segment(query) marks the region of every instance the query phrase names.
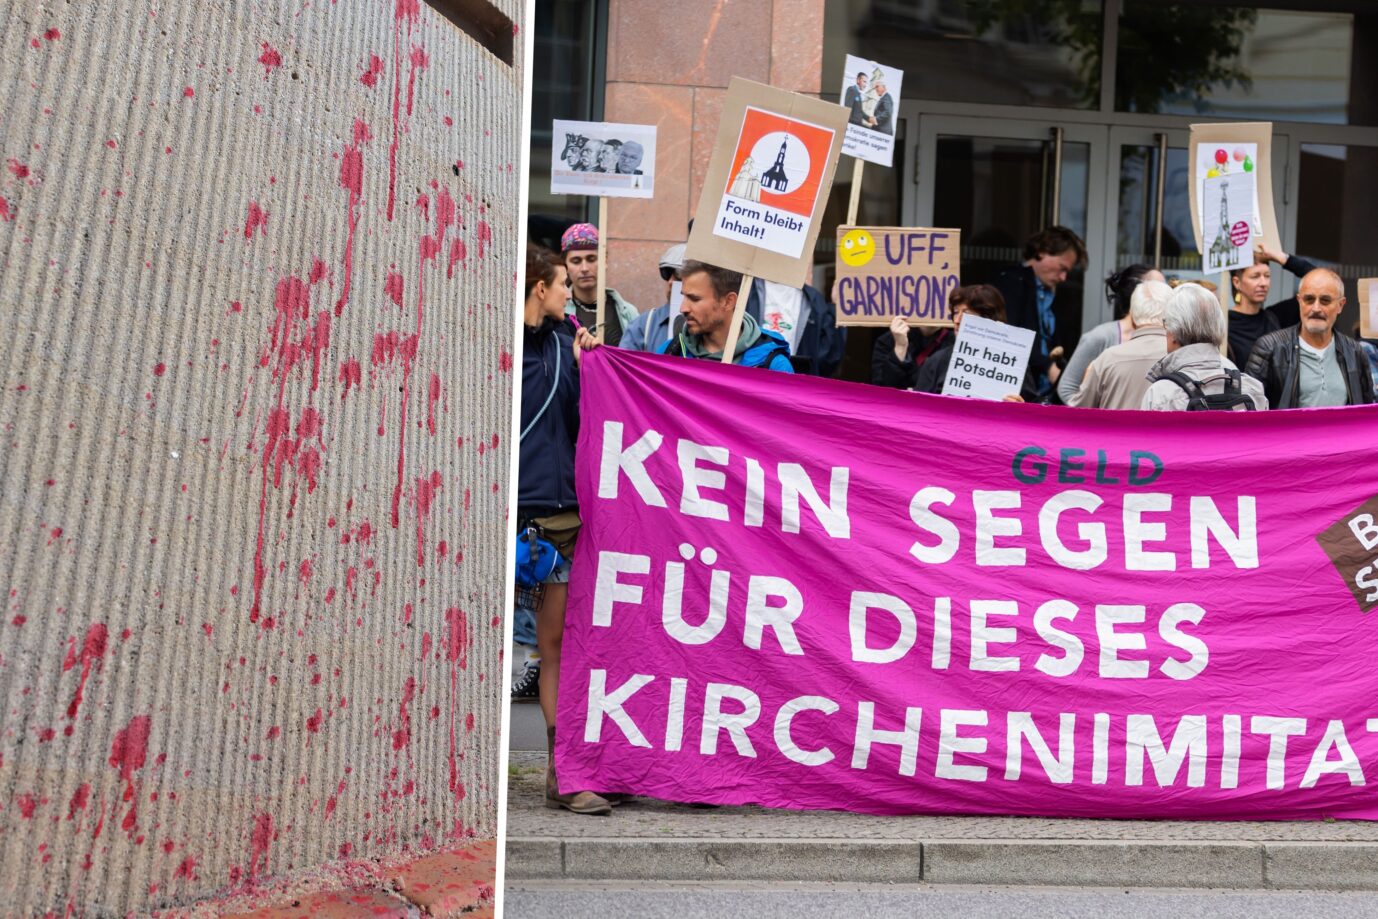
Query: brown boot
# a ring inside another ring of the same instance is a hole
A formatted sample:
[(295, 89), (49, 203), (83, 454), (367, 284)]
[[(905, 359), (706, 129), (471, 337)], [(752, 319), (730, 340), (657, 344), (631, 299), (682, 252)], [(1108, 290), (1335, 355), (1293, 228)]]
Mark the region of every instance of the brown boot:
[(555, 727), (548, 727), (548, 763), (546, 775), (545, 806), (552, 809), (564, 808), (578, 814), (589, 815), (609, 815), (613, 809), (607, 800), (593, 792), (583, 791), (566, 794), (559, 794), (554, 761)]

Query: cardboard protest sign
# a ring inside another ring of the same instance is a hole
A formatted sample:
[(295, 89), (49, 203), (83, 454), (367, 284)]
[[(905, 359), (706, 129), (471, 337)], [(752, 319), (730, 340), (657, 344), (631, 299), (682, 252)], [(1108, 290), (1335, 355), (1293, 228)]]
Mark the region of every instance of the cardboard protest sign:
[[(676, 801), (900, 814), (981, 814), (1172, 819), (1378, 819), (1378, 731), (1369, 730), (1378, 691), (1378, 618), (1374, 615), (1378, 554), (1378, 405), (1308, 413), (1302, 430), (1290, 412), (1091, 412), (953, 399), (602, 347), (585, 355), (576, 476), (583, 525), (573, 563), (561, 659), (556, 768), (562, 792), (593, 788)], [(1298, 486), (1297, 469), (1325, 469), (1324, 488)]]
[[(1218, 272), (1230, 271), (1253, 264), (1253, 219), (1252, 208), (1255, 197), (1255, 176), (1247, 171), (1236, 174), (1208, 176), (1203, 185), (1203, 199), (1208, 212), (1200, 232), (1207, 248), (1203, 251), (1203, 271)], [(1219, 205), (1215, 211), (1209, 210), (1216, 201)]]
[(913, 326), (952, 326), (947, 295), (960, 284), (960, 229), (950, 229), (839, 226), (836, 320), (838, 326), (888, 326), (897, 315)]
[(1239, 123), (1235, 124), (1199, 124), (1191, 126), (1189, 158), (1189, 192), (1196, 244), (1206, 264), (1210, 239), (1203, 229), (1214, 226), (1219, 216), (1219, 196), (1211, 197), (1206, 194), (1205, 183), (1208, 179), (1226, 176), (1252, 175), (1253, 200), (1249, 207), (1251, 238), (1246, 247), (1251, 257), (1255, 244), (1262, 243), (1275, 250), (1282, 249), (1272, 199), (1271, 159), (1272, 123)]
[(844, 140), (843, 153), (886, 168), (892, 165), (903, 71), (848, 54), (846, 58), (840, 102), (848, 109), (848, 123)]
[(1378, 339), (1378, 278), (1360, 278), (1358, 284), (1360, 310), (1361, 338)]
[(654, 189), (656, 134), (656, 126), (555, 120), (553, 126), (551, 193), (607, 197), (652, 198)]
[(848, 112), (838, 105), (733, 77), (724, 104), (717, 139), (702, 190), (685, 257), (795, 287), (806, 284), (808, 265), (840, 153)]
[(1020, 393), (1036, 332), (968, 314), (962, 318), (954, 344), (942, 394), (998, 401), (1009, 395)]

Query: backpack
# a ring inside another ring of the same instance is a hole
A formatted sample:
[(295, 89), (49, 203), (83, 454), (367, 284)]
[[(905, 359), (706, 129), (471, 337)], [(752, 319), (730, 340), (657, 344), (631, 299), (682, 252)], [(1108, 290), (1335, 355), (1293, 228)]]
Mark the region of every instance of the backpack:
[(1221, 410), (1232, 411), (1241, 407), (1248, 411), (1257, 410), (1253, 399), (1242, 392), (1240, 371), (1231, 369), (1226, 369), (1224, 391), (1218, 394), (1206, 394), (1197, 381), (1178, 371), (1164, 375), (1162, 379), (1170, 380), (1188, 394), (1187, 411)]

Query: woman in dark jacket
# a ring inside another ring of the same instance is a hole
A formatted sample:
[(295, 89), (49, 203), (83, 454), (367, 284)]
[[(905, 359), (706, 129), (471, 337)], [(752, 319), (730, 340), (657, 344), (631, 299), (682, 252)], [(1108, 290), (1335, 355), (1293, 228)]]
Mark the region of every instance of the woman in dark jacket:
[(610, 801), (590, 791), (559, 794), (553, 760), (561, 647), (568, 592), (569, 569), (580, 525), (574, 476), (575, 447), (579, 428), (579, 377), (575, 350), (589, 337), (586, 330), (578, 329), (564, 314), (569, 294), (566, 269), (556, 254), (533, 246), (528, 248), (525, 285), (523, 372), (522, 376), (520, 456), (518, 483), (518, 526), (520, 533), (533, 526), (560, 551), (561, 560), (544, 582), (536, 614), (537, 645), (541, 655), (540, 703), (547, 726), (549, 753), (546, 781), (546, 804), (585, 814), (608, 814)]
[[(949, 310), (954, 322), (954, 330), (943, 346), (929, 357), (918, 371), (915, 390), (924, 393), (941, 394), (950, 364), (953, 348), (963, 315), (970, 314), (997, 322), (1006, 322), (1004, 297), (994, 286), (981, 284), (958, 287), (949, 294)], [(1027, 368), (1020, 395), (1021, 401), (1037, 401), (1037, 392), (1030, 372)]]

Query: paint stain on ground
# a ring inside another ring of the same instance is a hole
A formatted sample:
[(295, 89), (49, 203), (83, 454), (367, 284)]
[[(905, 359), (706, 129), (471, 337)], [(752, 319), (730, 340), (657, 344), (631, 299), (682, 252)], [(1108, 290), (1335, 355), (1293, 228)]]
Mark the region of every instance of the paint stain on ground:
[(249, 203), (244, 229), (244, 238), (251, 241), (256, 231), (261, 235), (265, 235), (269, 214), (263, 210), (256, 200)]
[(117, 732), (112, 743), (109, 765), (119, 770), (120, 778), (125, 784), (124, 801), (131, 805), (120, 827), (132, 838), (137, 827), (137, 810), (140, 798), (137, 788), (136, 775), (146, 765), (148, 741), (151, 727), (151, 716), (141, 715), (132, 718), (128, 725)]
[(75, 652), (75, 636), (71, 640), (71, 645), (63, 665), (64, 672), (71, 670), (80, 662), (81, 673), (76, 691), (67, 709), (66, 717), (73, 722), (64, 728), (64, 735), (71, 737), (88, 680), (93, 670), (103, 670), (104, 656), (108, 646), (108, 629), (104, 623), (95, 623), (88, 630), (83, 642), (79, 657)]
[(280, 52), (271, 46), (269, 42), (264, 41), (262, 44), (263, 53), (258, 58), (259, 63), (264, 67), (265, 73), (265, 80), (271, 77), (274, 70), (280, 68), (283, 62)]

